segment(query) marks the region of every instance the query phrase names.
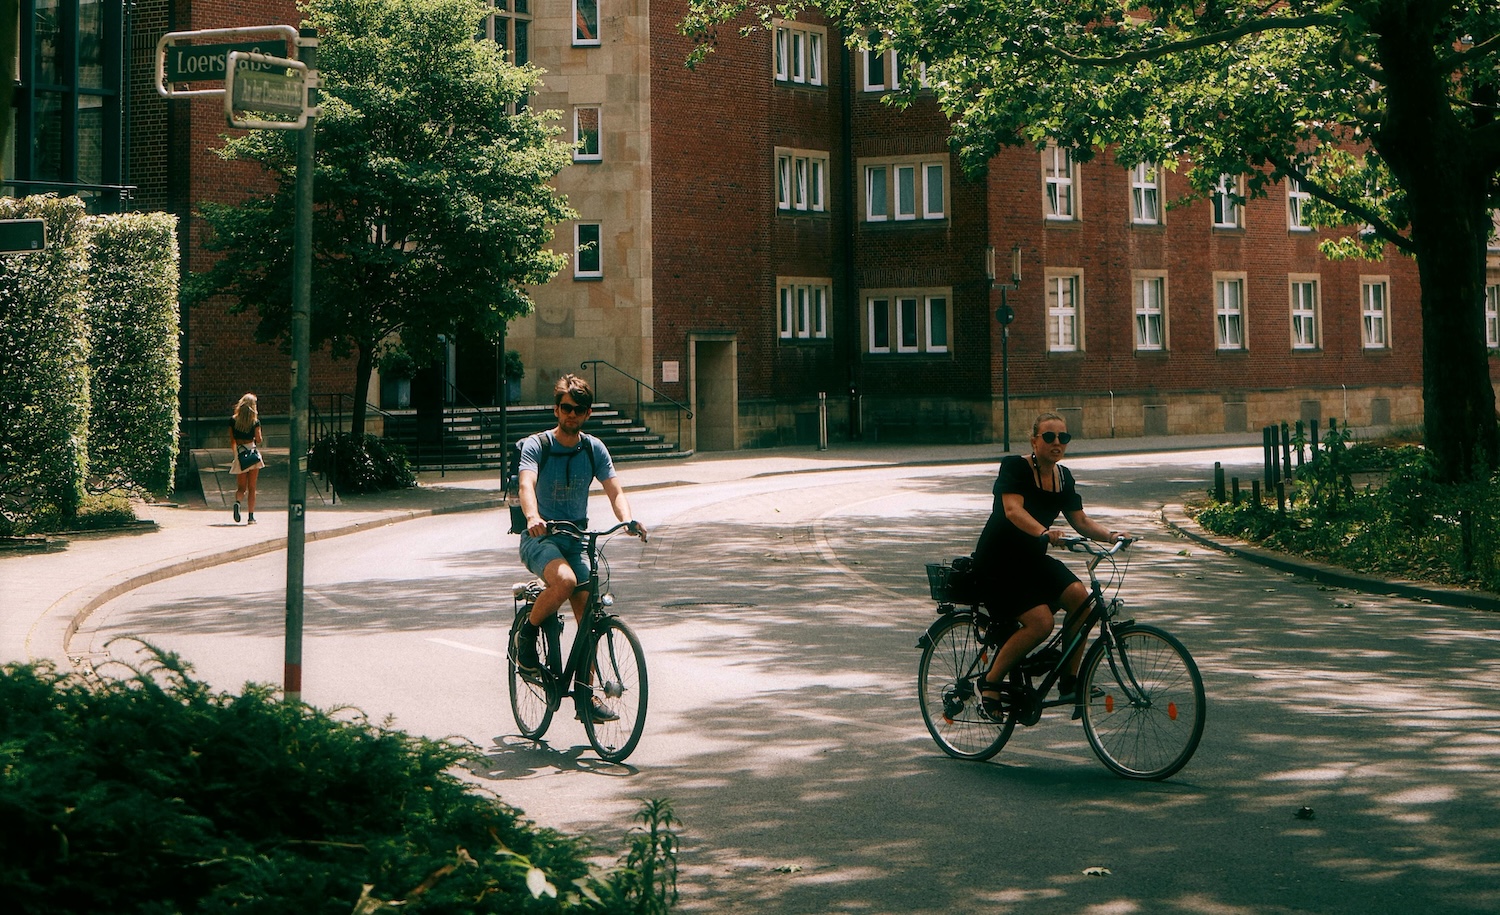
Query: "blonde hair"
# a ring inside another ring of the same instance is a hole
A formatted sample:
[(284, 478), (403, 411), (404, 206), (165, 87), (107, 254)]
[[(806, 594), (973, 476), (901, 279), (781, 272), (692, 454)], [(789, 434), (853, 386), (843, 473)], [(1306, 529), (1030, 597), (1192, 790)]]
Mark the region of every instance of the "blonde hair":
[(1038, 415), (1034, 421), (1032, 432), (1032, 438), (1040, 434), (1040, 426), (1043, 422), (1052, 421), (1062, 422), (1066, 428), (1066, 420), (1062, 416), (1055, 412), (1048, 411)]
[(234, 426), (238, 431), (245, 432), (251, 431), (258, 420), (258, 398), (252, 393), (246, 393), (239, 400), (234, 408), (233, 415)]

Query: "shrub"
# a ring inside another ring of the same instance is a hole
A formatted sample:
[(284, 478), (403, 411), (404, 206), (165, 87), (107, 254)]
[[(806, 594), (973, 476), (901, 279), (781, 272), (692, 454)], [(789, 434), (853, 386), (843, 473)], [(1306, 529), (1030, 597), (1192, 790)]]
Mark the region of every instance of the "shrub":
[(281, 701), (266, 686), (248, 686), (242, 695), (211, 692), (173, 655), (153, 653), (153, 668), (124, 679), (88, 683), (43, 664), (0, 667), (0, 881), (6, 911), (24, 913), (106, 912), (127, 915), (191, 912), (201, 915), (348, 915), (354, 913), (625, 913), (666, 911), (660, 887), (675, 883), (675, 838), (658, 813), (650, 822), (652, 839), (612, 872), (595, 872), (586, 861), (586, 843), (525, 821), (517, 810), (461, 781), (450, 769), (476, 750), (452, 741), (431, 741)]
[(171, 491), (177, 449), (179, 376), (177, 291), (178, 279), (175, 216), (153, 212), (95, 219), (91, 248), (89, 326), (92, 403), (89, 430), (89, 473), (107, 488), (123, 486), (164, 496)]
[(331, 477), (334, 486), (341, 491), (361, 493), (413, 487), (416, 483), (405, 449), (372, 435), (357, 436), (342, 432), (319, 439), (311, 450), (308, 469)]

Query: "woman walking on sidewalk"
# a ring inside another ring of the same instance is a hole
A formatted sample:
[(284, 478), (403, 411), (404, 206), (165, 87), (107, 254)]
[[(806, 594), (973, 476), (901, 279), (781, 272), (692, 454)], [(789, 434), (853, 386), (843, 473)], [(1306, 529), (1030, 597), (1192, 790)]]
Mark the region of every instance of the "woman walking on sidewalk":
[(252, 393), (246, 393), (239, 400), (234, 410), (230, 424), (231, 445), (235, 453), (230, 471), (236, 475), (237, 486), (233, 511), (233, 519), (237, 524), (241, 519), (241, 501), (247, 492), (248, 524), (256, 524), (255, 513), (257, 480), (260, 469), (265, 466), (259, 450), (263, 440), (260, 423), (258, 419), (257, 397)]

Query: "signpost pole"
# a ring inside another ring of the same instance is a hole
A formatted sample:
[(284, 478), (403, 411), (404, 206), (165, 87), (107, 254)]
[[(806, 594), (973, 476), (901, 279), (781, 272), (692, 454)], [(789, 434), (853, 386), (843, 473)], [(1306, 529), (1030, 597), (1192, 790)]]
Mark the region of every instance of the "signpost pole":
[[(306, 533), (306, 483), (309, 425), (310, 318), (315, 117), (310, 115), (299, 133), (296, 175), (294, 260), (292, 280), (290, 457), (288, 503), (288, 544), (285, 635), (284, 695), (290, 701), (301, 700), (305, 537)], [(298, 40), (299, 58), (312, 74), (316, 72), (317, 44), (316, 29), (302, 29)], [(309, 89), (308, 107), (316, 112), (316, 89)]]

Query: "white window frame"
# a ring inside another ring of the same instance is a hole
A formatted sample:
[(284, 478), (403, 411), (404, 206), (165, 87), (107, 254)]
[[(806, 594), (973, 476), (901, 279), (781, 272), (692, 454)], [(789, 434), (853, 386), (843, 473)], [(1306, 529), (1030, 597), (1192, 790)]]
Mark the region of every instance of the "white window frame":
[[(952, 318), (948, 295), (926, 295), (924, 299), (924, 315), (926, 351), (932, 353), (948, 353), (952, 336)], [(934, 315), (942, 315), (942, 342), (935, 342), (934, 323)]]
[[(573, 0), (572, 6), (573, 18), (573, 36), (572, 45), (576, 47), (601, 46), (600, 28), (601, 16), (601, 0)], [(584, 20), (581, 15), (581, 8), (591, 8), (593, 12), (595, 34), (591, 36), (584, 35), (581, 28)]]
[(1384, 276), (1361, 276), (1360, 281), (1362, 340), (1364, 350), (1384, 350), (1390, 348), (1389, 295), (1389, 278)]
[(1140, 352), (1162, 352), (1168, 349), (1167, 322), (1167, 275), (1163, 272), (1137, 272), (1132, 279), (1132, 293), (1135, 318), (1135, 351)]
[(1493, 283), (1486, 286), (1485, 312), (1485, 322), (1486, 344), (1488, 349), (1493, 350), (1500, 349), (1500, 283)]
[(1289, 289), (1291, 346), (1294, 350), (1305, 351), (1321, 349), (1321, 285), (1317, 275), (1294, 275), (1289, 275)]
[[(1246, 278), (1244, 274), (1217, 274), (1213, 277), (1216, 351), (1239, 352), (1248, 350), (1247, 317), (1247, 307), (1245, 297)], [(1225, 295), (1231, 290), (1235, 293), (1232, 297)]]
[(1080, 352), (1084, 349), (1083, 298), (1083, 275), (1080, 269), (1048, 269), (1046, 279), (1046, 330), (1048, 351), (1052, 353)]
[(824, 340), (828, 337), (828, 307), (831, 296), (831, 279), (824, 277), (779, 277), (777, 283), (778, 339), (788, 342)]
[[(604, 273), (603, 265), (602, 224), (598, 223), (579, 222), (574, 224), (574, 279), (591, 279), (603, 277)], [(596, 247), (594, 256), (597, 260), (597, 269), (587, 271), (584, 267), (582, 249), (585, 243), (584, 236), (588, 228), (592, 228)]]
[[(876, 92), (893, 91), (900, 88), (897, 52), (893, 49), (881, 51), (867, 47), (861, 49), (862, 85), (864, 92)], [(880, 70), (878, 82), (874, 77), (876, 68), (871, 65), (878, 61)], [(878, 42), (882, 37), (875, 33), (870, 36), (871, 43)]]
[(1158, 225), (1162, 223), (1162, 171), (1157, 164), (1148, 161), (1136, 164), (1131, 170), (1131, 201), (1132, 223), (1136, 225)]
[(781, 212), (825, 212), (827, 205), (827, 182), (829, 153), (822, 151), (806, 150), (778, 147), (775, 151), (776, 172), (775, 176), (777, 209)]
[(1044, 180), (1044, 215), (1048, 221), (1071, 221), (1077, 218), (1078, 209), (1077, 188), (1075, 180), (1076, 167), (1070, 151), (1050, 141), (1042, 152), (1042, 168)]
[(1296, 178), (1288, 176), (1286, 180), (1288, 211), (1288, 225), (1289, 231), (1298, 232), (1311, 232), (1314, 228), (1305, 222), (1305, 204), (1313, 198), (1309, 192), (1302, 190), (1300, 184)]
[(1212, 212), (1213, 227), (1217, 229), (1243, 229), (1242, 209), (1235, 197), (1240, 194), (1239, 184), (1240, 180), (1238, 175), (1221, 174), (1212, 195)]
[[(951, 354), (954, 345), (952, 290), (945, 288), (866, 290), (862, 296), (865, 306), (865, 354), (912, 356)], [(882, 326), (887, 330), (886, 346), (879, 346), (876, 330)], [(934, 327), (941, 325), (943, 340), (934, 341)]]
[[(572, 158), (576, 162), (591, 162), (602, 161), (603, 157), (602, 132), (602, 106), (594, 104), (575, 106), (573, 110), (573, 138), (575, 145)], [(581, 119), (581, 113), (591, 110), (594, 114), (594, 135), (596, 151), (592, 153), (585, 153), (580, 145), (584, 135)]]
[(827, 44), (825, 27), (805, 24), (791, 20), (774, 20), (773, 63), (773, 77), (775, 81), (800, 85), (822, 86), (825, 72), (824, 55)]
[(864, 177), (862, 188), (864, 217), (865, 222), (907, 222), (938, 221), (947, 220), (946, 202), (951, 192), (948, 183), (950, 172), (946, 158), (906, 156), (897, 158), (860, 160), (858, 164)]

